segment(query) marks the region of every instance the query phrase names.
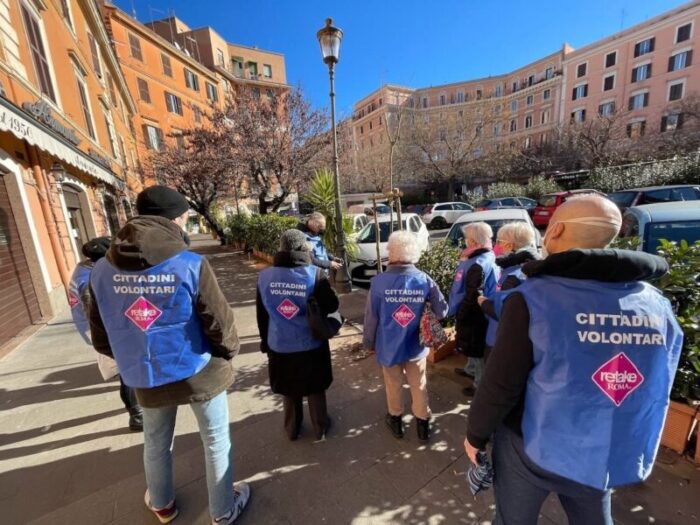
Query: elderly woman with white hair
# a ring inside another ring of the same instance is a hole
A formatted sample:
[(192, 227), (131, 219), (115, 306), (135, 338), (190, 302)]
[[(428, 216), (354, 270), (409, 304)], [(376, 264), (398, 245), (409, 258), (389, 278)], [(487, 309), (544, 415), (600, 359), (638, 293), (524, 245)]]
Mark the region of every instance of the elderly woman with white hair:
[(342, 266), (342, 260), (334, 257), (329, 254), (324, 244), (323, 239), (326, 228), (326, 218), (321, 212), (313, 212), (308, 217), (305, 223), (301, 221), (296, 229), (304, 233), (312, 248), (311, 253), (311, 260), (313, 265), (326, 270), (336, 270)]
[(463, 229), (466, 247), (456, 271), (449, 299), (449, 316), (456, 315), (456, 337), (457, 349), (469, 358), (464, 369), (454, 369), (460, 375), (473, 377), (473, 386), (465, 387), (462, 392), (467, 396), (473, 396), (483, 373), (485, 344), (488, 322), (478, 303), (479, 296), (491, 297), (495, 292), (500, 271), (496, 264), (492, 244), (493, 231), (486, 222), (474, 222), (466, 225)]
[(431, 435), (430, 422), (431, 413), (428, 401), (426, 373), (426, 360), (429, 350), (420, 343), (419, 334), (420, 320), (428, 302), (433, 313), (440, 319), (446, 315), (448, 307), (443, 295), (434, 281), (426, 274), (414, 267), (420, 256), (420, 251), (415, 234), (405, 231), (398, 231), (390, 235), (388, 243), (389, 264), (385, 273), (373, 277), (366, 306), (363, 343), (365, 348), (375, 351), (377, 360), (382, 367), (385, 382), (388, 410), (385, 421), (394, 436), (401, 439), (404, 435), (402, 389), (405, 380), (409, 384), (412, 398), (412, 410), (416, 420), (418, 440), (427, 441)]

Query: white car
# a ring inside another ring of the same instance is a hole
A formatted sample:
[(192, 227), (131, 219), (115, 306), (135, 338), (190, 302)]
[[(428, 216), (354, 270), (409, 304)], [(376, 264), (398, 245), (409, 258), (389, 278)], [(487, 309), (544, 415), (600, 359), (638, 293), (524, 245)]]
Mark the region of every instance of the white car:
[[(361, 283), (368, 284), (371, 278), (378, 273), (377, 267), (376, 232), (374, 220), (370, 221), (354, 238), (359, 247), (359, 253), (354, 259), (350, 260), (348, 269), (353, 283)], [(429, 233), (425, 225), (417, 214), (402, 214), (403, 229), (415, 233), (421, 252), (427, 250), (429, 246)], [(382, 266), (385, 270), (388, 261), (387, 245), (390, 232), (390, 216), (381, 216), (378, 218), (380, 233), (380, 255)], [(398, 230), (398, 219), (394, 217), (394, 231)]]
[(444, 240), (453, 247), (459, 247), (464, 248), (464, 240), (462, 232), (462, 228), (467, 224), (471, 222), (484, 222), (490, 225), (493, 231), (494, 246), (499, 228), (507, 223), (520, 221), (528, 223), (532, 227), (535, 232), (536, 243), (538, 248), (541, 246), (541, 236), (539, 232), (535, 227), (526, 209), (508, 208), (474, 212), (463, 216), (459, 218), (446, 235)]
[(352, 229), (353, 233), (357, 233), (369, 222), (369, 218), (366, 214), (362, 213), (353, 213), (346, 216), (351, 219), (352, 223)]
[(461, 202), (445, 202), (441, 203), (437, 203), (427, 206), (423, 212), (422, 219), (425, 224), (434, 229), (442, 229), (453, 223), (465, 214), (473, 211), (473, 207), (468, 204)]

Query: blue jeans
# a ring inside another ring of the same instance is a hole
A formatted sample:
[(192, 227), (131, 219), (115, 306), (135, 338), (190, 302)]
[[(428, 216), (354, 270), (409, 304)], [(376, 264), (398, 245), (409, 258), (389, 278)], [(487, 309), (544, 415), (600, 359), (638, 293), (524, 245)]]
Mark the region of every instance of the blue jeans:
[(556, 493), (567, 515), (569, 525), (613, 525), (611, 513), (611, 492), (592, 488), (553, 474), (540, 468), (529, 460), (524, 451), (523, 438), (502, 424), (495, 433), (493, 447), (494, 486), (496, 505), (496, 516), (493, 525), (537, 525), (541, 507), (550, 492)]
[[(227, 397), (226, 390), (208, 401), (190, 404), (196, 417), (205, 453), (206, 475), (210, 512), (214, 519), (223, 515), (234, 505), (233, 485), (233, 474)], [(177, 406), (157, 408), (143, 408), (144, 446), (144, 466), (150, 501), (155, 508), (164, 508), (175, 498), (172, 467), (172, 455)]]
[(468, 357), (467, 362), (464, 368), (465, 372), (474, 377), (473, 382), (475, 389), (480, 382), (483, 375), (484, 365), (484, 359), (480, 358)]

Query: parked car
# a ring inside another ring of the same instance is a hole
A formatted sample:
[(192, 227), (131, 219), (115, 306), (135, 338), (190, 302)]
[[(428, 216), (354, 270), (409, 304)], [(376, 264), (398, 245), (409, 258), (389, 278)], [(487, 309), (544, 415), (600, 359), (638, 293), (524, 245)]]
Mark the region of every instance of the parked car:
[(685, 202), (670, 202), (644, 205), (628, 208), (624, 214), (620, 237), (637, 237), (641, 240), (638, 249), (650, 253), (656, 253), (661, 238), (671, 241), (678, 241), (685, 240), (690, 244), (700, 239), (700, 201), (687, 201)]
[(454, 247), (464, 248), (464, 240), (462, 230), (465, 225), (471, 222), (485, 222), (490, 225), (493, 231), (493, 242), (495, 243), (498, 231), (502, 226), (508, 223), (521, 221), (529, 224), (535, 231), (536, 240), (538, 249), (541, 245), (541, 236), (535, 227), (527, 211), (523, 209), (513, 208), (506, 208), (494, 210), (478, 211), (463, 216), (454, 224), (445, 237), (445, 242)]
[[(374, 212), (374, 208), (372, 204), (357, 204), (349, 207), (348, 212), (351, 214), (355, 214), (362, 213), (368, 216), (373, 216)], [(377, 203), (376, 208), (378, 215), (387, 215), (391, 213), (391, 208), (387, 204), (383, 203)]]
[(429, 205), (425, 204), (415, 204), (406, 206), (404, 211), (407, 213), (415, 213), (419, 215), (419, 216), (422, 215), (425, 210)]
[(531, 209), (537, 205), (537, 201), (524, 197), (508, 197), (504, 198), (486, 199), (479, 202), (476, 207), (476, 211), (482, 211), (492, 209), (510, 208)]
[(555, 210), (559, 206), (572, 196), (587, 194), (596, 194), (604, 196), (604, 194), (596, 190), (590, 189), (578, 189), (547, 194), (541, 197), (538, 202), (532, 213), (532, 218), (535, 226), (542, 228), (547, 228), (551, 217)]
[(614, 192), (607, 195), (623, 212), (630, 207), (664, 202), (685, 201), (695, 201), (700, 200), (700, 186), (696, 185), (671, 185), (667, 186), (659, 186), (636, 188)]
[(369, 222), (369, 218), (366, 214), (362, 213), (354, 213), (347, 215), (352, 221), (352, 228), (353, 232), (358, 232)]
[[(376, 231), (374, 220), (370, 221), (354, 238), (359, 248), (359, 253), (354, 259), (350, 260), (348, 269), (353, 283), (368, 284), (371, 277), (377, 274)], [(408, 213), (402, 215), (403, 228), (416, 234), (421, 251), (427, 250), (429, 246), (429, 233), (425, 225), (417, 214)], [(380, 234), (380, 252), (382, 267), (385, 267), (388, 261), (387, 243), (391, 230), (389, 216), (382, 216), (378, 218)], [(395, 216), (393, 223), (393, 231), (398, 230), (398, 221)]]
[(449, 225), (454, 223), (458, 218), (465, 214), (473, 211), (473, 207), (463, 202), (445, 202), (430, 205), (423, 211), (422, 218), (423, 222), (431, 228), (436, 229), (440, 229), (445, 228)]

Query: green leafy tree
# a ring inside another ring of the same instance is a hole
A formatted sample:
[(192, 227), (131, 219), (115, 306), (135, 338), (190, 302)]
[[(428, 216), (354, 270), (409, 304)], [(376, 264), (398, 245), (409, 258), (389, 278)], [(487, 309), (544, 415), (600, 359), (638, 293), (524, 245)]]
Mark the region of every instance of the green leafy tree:
[(426, 252), (425, 250), (416, 266), (430, 276), (436, 283), (446, 298), (449, 296), (450, 290), (453, 282), (456, 269), (459, 263), (459, 250), (442, 241), (433, 244)]

